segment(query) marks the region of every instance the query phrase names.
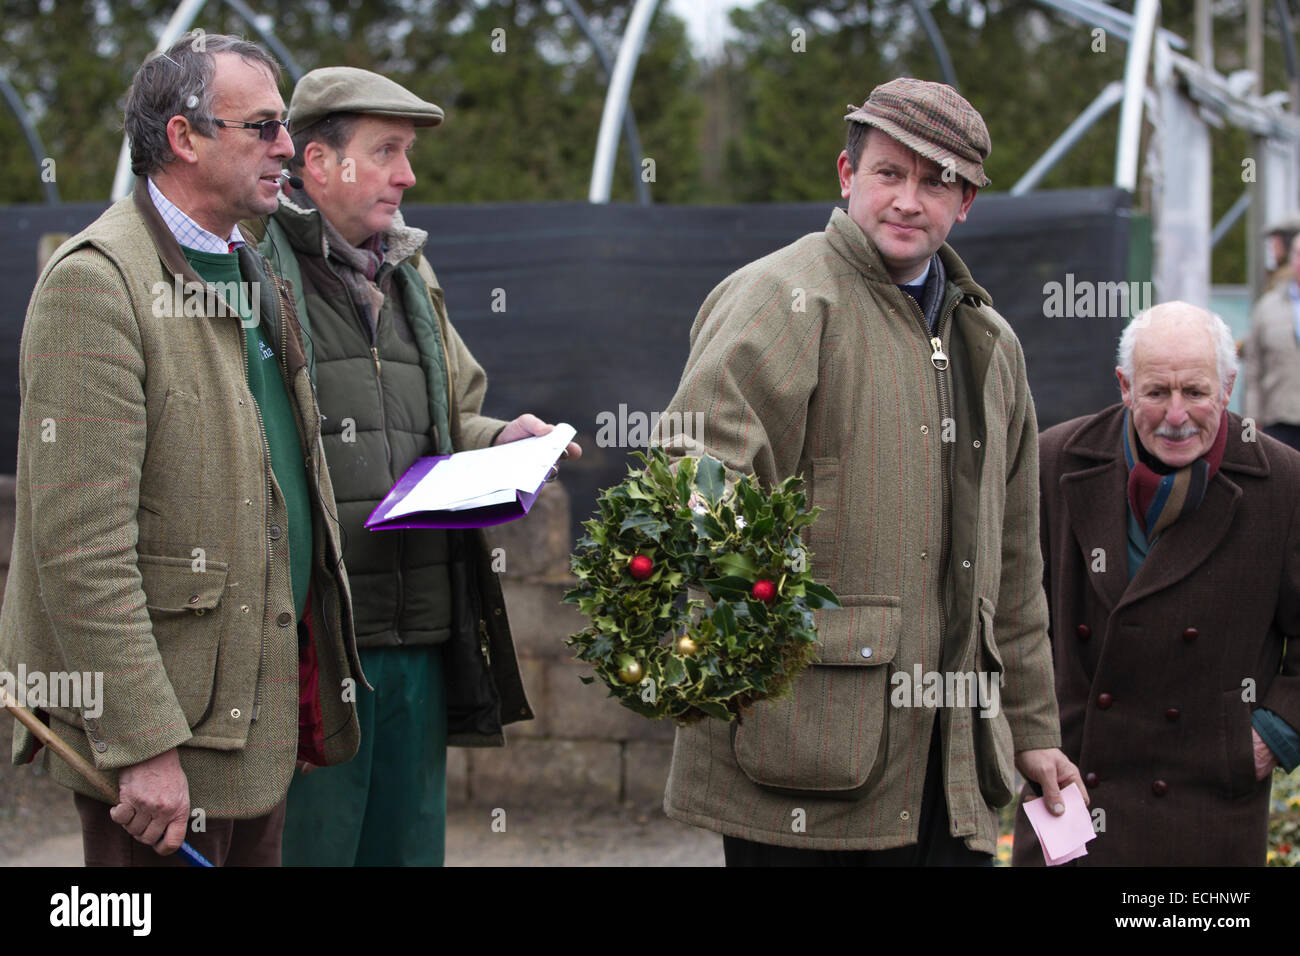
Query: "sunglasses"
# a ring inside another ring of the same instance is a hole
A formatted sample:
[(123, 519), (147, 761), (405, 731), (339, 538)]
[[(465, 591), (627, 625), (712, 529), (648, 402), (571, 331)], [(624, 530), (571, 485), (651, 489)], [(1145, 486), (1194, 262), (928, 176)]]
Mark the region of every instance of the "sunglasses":
[(228, 128), (255, 129), (259, 131), (259, 137), (261, 141), (270, 143), (275, 142), (279, 134), (280, 127), (284, 127), (287, 132), (289, 128), (288, 122), (277, 119), (270, 119), (253, 123), (225, 120), (213, 118), (213, 122), (220, 128)]

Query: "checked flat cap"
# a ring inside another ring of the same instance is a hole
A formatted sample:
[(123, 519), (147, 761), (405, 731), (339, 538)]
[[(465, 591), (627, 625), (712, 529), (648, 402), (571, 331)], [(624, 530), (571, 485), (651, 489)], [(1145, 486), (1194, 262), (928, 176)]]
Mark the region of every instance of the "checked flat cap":
[(983, 119), (970, 103), (948, 85), (910, 78), (898, 78), (873, 89), (866, 102), (859, 107), (851, 105), (846, 120), (876, 127), (916, 152), (942, 166), (953, 168), (956, 173), (977, 187), (983, 188), (991, 184), (981, 165), (991, 152), (991, 140)]

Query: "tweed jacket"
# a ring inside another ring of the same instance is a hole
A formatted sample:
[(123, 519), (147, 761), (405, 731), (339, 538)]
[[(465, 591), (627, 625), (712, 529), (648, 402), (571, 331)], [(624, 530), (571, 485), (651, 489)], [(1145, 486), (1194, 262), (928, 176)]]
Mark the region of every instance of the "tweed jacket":
[(1252, 311), (1250, 327), (1243, 351), (1246, 394), (1243, 409), (1244, 414), (1254, 418), (1259, 428), (1281, 423), (1300, 426), (1300, 342), (1297, 337), (1290, 291), (1292, 283), (1288, 281), (1275, 285), (1260, 298)]
[[(0, 668), (103, 674), (102, 714), (47, 700), (49, 726), (101, 769), (112, 773), (177, 747), (193, 806), (214, 818), (254, 817), (271, 811), (285, 795), (300, 747), (300, 643), (290, 577), (285, 503), (273, 474), (260, 414), (247, 384), (245, 330), (237, 315), (191, 268), (139, 180), (135, 191), (58, 249), (40, 276), (29, 306), (20, 350), (20, 422), (13, 557), (0, 622)], [(313, 557), (302, 673), (309, 677), (301, 703), (305, 754), (324, 765), (347, 761), (359, 746), (354, 683), (364, 680), (356, 655), (349, 593), (317, 414), (292, 301), (251, 246), (240, 251), (240, 265), (278, 358), (302, 444), (312, 507)], [(60, 760), (49, 760), (51, 774), (62, 784), (92, 796), (96, 793)], [(16, 763), (30, 759), (36, 745), (18, 724), (12, 753)]]
[[(846, 213), (836, 208), (827, 227), (739, 270), (709, 294), (691, 330), (691, 354), (669, 411), (704, 413), (702, 449), (683, 439), (667, 444), (677, 453), (710, 453), (768, 486), (790, 475), (804, 475), (811, 503), (823, 510), (808, 534), (812, 571), (839, 595), (843, 609), (817, 612), (820, 662), (801, 674), (788, 697), (759, 705), (739, 724), (708, 721), (678, 729), (664, 809), (674, 819), (758, 842), (818, 849), (882, 849), (916, 843), (930, 736), (939, 719), (951, 833), (976, 850), (993, 853), (997, 834), (995, 807), (1012, 799), (1014, 751), (1059, 745), (1037, 535), (1037, 430), (1020, 343), (950, 247), (940, 252), (949, 279), (937, 335), (950, 361), (937, 357), (919, 308), (888, 276), (873, 245)], [(967, 698), (944, 698), (953, 707), (920, 706), (922, 694), (895, 695), (905, 682), (928, 673), (980, 674), (1000, 682), (1000, 707), (979, 708)]]
[[(1041, 446), (1041, 528), (1064, 753), (1078, 765), (1088, 787), (1098, 834), (1076, 865), (1263, 865), (1266, 856), (1269, 781), (1255, 781), (1250, 712), (1263, 706), (1300, 729), (1300, 645), (1284, 636), (1300, 634), (1300, 454), (1259, 432), (1246, 442), (1241, 418), (1230, 413), (1224, 458), (1197, 511), (1178, 520), (1157, 538), (1132, 582), (1127, 571), (1127, 470), (1121, 445), (1124, 406), (1117, 404), (1097, 414), (1069, 421), (1042, 433)], [(1043, 856), (1027, 822), (1019, 817), (1013, 852), (1014, 865), (1043, 865)]]

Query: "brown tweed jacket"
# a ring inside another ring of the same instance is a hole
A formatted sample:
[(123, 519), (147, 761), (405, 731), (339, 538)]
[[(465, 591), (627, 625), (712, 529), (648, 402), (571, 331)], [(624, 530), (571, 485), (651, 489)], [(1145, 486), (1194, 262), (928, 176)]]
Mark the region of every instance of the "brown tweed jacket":
[[(678, 729), (664, 808), (677, 820), (763, 843), (823, 849), (881, 849), (915, 843), (927, 757), (936, 715), (942, 728), (945, 783), (953, 833), (974, 849), (993, 852), (998, 828), (993, 807), (1011, 800), (1013, 752), (1060, 744), (1037, 535), (1037, 428), (1020, 343), (950, 247), (940, 250), (949, 280), (939, 334), (951, 362), (939, 372), (918, 307), (893, 284), (862, 230), (837, 208), (825, 232), (810, 235), (730, 275), (705, 301), (691, 332), (691, 354), (669, 412), (704, 412), (704, 448), (737, 471), (756, 474), (766, 484), (801, 473), (821, 514), (810, 531), (813, 572), (839, 594), (844, 609), (818, 613), (821, 663), (803, 673), (788, 698), (760, 705), (738, 726), (710, 721)], [(967, 698), (957, 706), (932, 708), (894, 694), (918, 667), (924, 672), (1000, 674), (1000, 706), (983, 718)], [(683, 454), (700, 451), (686, 437), (667, 445)]]
[[(48, 701), (49, 725), (100, 768), (113, 772), (178, 746), (192, 805), (212, 817), (252, 817), (268, 813), (283, 797), (294, 769), (299, 739), (299, 648), (290, 577), (285, 504), (272, 474), (260, 416), (246, 382), (245, 331), (219, 297), (187, 296), (175, 315), (174, 277), (206, 289), (157, 213), (141, 179), (136, 190), (56, 251), (38, 281), (24, 325), (20, 355), (21, 400), (14, 546), (0, 624), (0, 668), (103, 673), (102, 715)], [(319, 435), (319, 422), (292, 302), (249, 246), (240, 255), (244, 277), (257, 277), (257, 300), (275, 346), (299, 426), (312, 500), (314, 555), (309, 608), (319, 679), (316, 697), (324, 739), (317, 762), (339, 763), (354, 755), (360, 735), (349, 681), (364, 681), (355, 653), (348, 586)], [(95, 795), (61, 760), (51, 760), (51, 773), (64, 786)], [(19, 724), (12, 749), (15, 763), (30, 759), (35, 741)]]

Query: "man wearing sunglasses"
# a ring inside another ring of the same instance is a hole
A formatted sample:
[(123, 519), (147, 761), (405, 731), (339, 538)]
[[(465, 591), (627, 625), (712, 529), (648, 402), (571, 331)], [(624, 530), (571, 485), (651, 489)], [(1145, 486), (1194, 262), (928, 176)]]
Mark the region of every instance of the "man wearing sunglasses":
[[(237, 38), (195, 32), (140, 67), (127, 98), (125, 117), (136, 190), (55, 252), (38, 281), (25, 322), (20, 355), (20, 428), (13, 558), (0, 623), (0, 668), (53, 675), (92, 675), (102, 691), (91, 698), (27, 700), (55, 732), (117, 783), (120, 802), (111, 807), (61, 760), (45, 758), (51, 776), (75, 791), (87, 865), (183, 865), (175, 851), (184, 839), (216, 865), (279, 865), (286, 790), (298, 758), (328, 765), (352, 758), (360, 735), (350, 688), (363, 679), (357, 659), (334, 498), (321, 447), (319, 421), (292, 299), (235, 226), (240, 219), (275, 210), (282, 162), (292, 155), (275, 61), (260, 47)], [(18, 725), (14, 759), (29, 761), (40, 746)]]

